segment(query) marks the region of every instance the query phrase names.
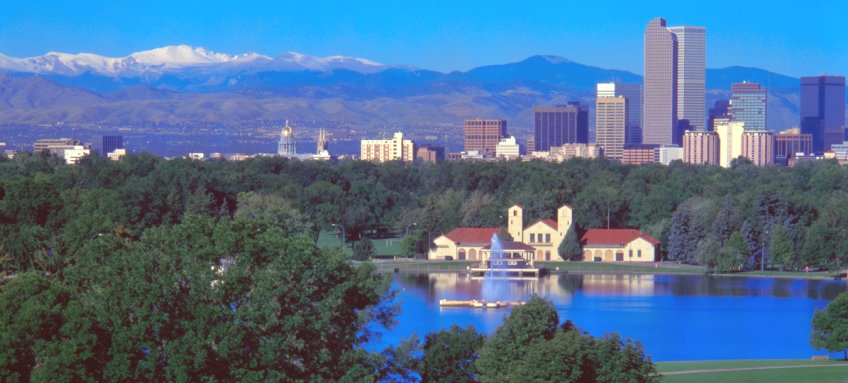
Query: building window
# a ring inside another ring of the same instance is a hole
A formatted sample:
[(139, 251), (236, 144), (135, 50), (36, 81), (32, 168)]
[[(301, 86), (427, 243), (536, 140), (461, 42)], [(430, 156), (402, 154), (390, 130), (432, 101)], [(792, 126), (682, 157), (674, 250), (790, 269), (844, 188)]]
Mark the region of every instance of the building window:
[(517, 210), (514, 210), (513, 213), (514, 216), (517, 216)]
[(530, 240), (528, 241), (532, 243), (535, 242), (535, 234), (531, 233), (530, 236)]
[(550, 243), (551, 241), (550, 234), (545, 234), (545, 242)]
[(631, 248), (629, 251), (628, 249), (628, 254), (629, 258), (632, 258), (633, 256), (633, 252)]
[(641, 252), (642, 254), (641, 250), (637, 250), (637, 258), (641, 258)]

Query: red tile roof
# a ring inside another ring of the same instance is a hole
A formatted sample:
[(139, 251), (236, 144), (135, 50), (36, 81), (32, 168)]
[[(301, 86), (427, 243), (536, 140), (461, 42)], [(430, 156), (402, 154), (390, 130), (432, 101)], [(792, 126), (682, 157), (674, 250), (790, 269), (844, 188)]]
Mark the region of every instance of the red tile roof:
[(642, 238), (655, 246), (661, 243), (652, 237), (635, 229), (591, 229), (586, 232), (581, 240), (583, 245), (620, 245), (622, 246), (638, 238)]
[(548, 218), (544, 219), (543, 218), (540, 222), (547, 224), (547, 225), (556, 230), (558, 229), (558, 225), (557, 222), (552, 219)]
[(499, 233), (500, 229), (498, 228), (457, 228), (444, 235), (458, 245), (461, 244), (489, 244), (493, 235)]

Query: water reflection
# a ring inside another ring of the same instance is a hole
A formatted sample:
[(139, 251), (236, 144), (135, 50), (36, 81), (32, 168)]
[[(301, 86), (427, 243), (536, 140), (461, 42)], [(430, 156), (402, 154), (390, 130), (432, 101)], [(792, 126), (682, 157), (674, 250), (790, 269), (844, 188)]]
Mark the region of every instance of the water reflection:
[(738, 358), (804, 358), (823, 352), (812, 350), (809, 344), (809, 331), (812, 314), (846, 289), (846, 281), (724, 277), (688, 275), (562, 274), (529, 279), (498, 279), (485, 281), (462, 274), (435, 273), (431, 274), (400, 274), (395, 276), (394, 284), (402, 310), (397, 327), (385, 333), (381, 342), (371, 345), (375, 349), (396, 343), (403, 337), (416, 333), (422, 335), (457, 324), (461, 326), (472, 325), (483, 332), (491, 333), (500, 325), (510, 310), (441, 309), (438, 304), (439, 299), (463, 300), (489, 298), (484, 296), (494, 291), (496, 299), (505, 301), (524, 300), (535, 294), (552, 301), (562, 320), (571, 319), (579, 326), (595, 335), (615, 332), (641, 341), (655, 360), (733, 359)]

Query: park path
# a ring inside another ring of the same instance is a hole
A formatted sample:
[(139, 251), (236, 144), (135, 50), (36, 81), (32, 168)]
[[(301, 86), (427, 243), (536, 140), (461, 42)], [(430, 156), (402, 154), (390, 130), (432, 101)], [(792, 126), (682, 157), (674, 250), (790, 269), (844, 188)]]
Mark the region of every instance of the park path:
[(840, 367), (848, 367), (848, 363), (844, 364), (813, 365), (789, 366), (771, 366), (749, 367), (733, 368), (713, 369), (691, 370), (667, 372), (661, 374), (665, 376), (692, 374), (716, 372), (726, 372), (749, 371), (758, 370), (779, 369), (802, 368)]

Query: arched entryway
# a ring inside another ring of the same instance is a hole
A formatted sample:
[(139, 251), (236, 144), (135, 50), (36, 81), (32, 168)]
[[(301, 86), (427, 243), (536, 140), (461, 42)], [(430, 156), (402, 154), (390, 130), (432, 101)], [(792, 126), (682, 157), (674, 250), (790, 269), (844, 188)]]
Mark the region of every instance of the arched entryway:
[(470, 249), (468, 253), (468, 259), (471, 260), (477, 260), (477, 253), (476, 249)]
[(466, 252), (464, 249), (460, 249), (458, 252), (458, 260), (465, 260), (466, 258)]
[(550, 261), (551, 259), (551, 252), (549, 251), (545, 251), (545, 261)]

